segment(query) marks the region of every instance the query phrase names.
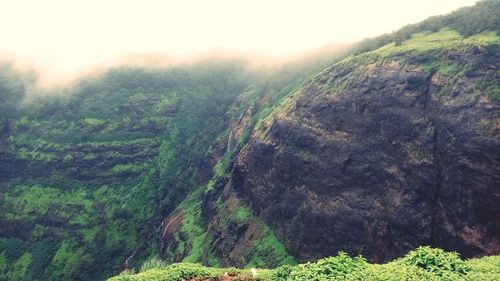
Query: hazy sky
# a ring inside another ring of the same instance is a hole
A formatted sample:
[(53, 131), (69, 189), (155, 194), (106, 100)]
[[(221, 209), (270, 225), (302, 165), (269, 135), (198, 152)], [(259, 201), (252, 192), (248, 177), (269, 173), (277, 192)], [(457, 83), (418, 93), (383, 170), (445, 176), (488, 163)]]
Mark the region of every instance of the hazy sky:
[(211, 51), (235, 51), (284, 56), (333, 43), (350, 42), (392, 31), (406, 24), (420, 21), (432, 15), (447, 13), (460, 7), (475, 4), (475, 0), (328, 0), (281, 1), (275, 0), (250, 0), (246, 1), (232, 0), (157, 0), (84, 0), (80, 1), (64, 0), (14, 0), (10, 1), (0, 0), (0, 54), (14, 55), (21, 61), (29, 61), (44, 67), (50, 73), (59, 73), (89, 66), (127, 54), (136, 53), (162, 53), (179, 56)]

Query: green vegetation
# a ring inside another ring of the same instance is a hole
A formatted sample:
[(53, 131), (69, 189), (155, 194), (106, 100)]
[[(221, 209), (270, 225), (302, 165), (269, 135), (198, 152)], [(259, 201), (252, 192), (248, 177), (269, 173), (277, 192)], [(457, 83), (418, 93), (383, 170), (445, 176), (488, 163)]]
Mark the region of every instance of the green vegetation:
[(341, 252), (335, 257), (325, 258), (313, 263), (309, 263), (297, 266), (298, 267), (286, 266), (278, 268), (274, 274), (272, 274), (270, 279), (279, 280), (291, 280), (295, 281), (302, 280), (328, 280), (334, 278), (340, 279), (341, 280), (349, 278), (350, 275), (356, 272), (361, 271), (366, 269), (368, 265), (366, 261), (361, 257), (350, 258), (347, 254)]
[(351, 48), (348, 54), (359, 54), (377, 49), (393, 42), (397, 45), (406, 40), (412, 37), (414, 33), (427, 32), (434, 33), (445, 27), (458, 31), (461, 35), (466, 37), (488, 31), (496, 32), (496, 34), (500, 34), (500, 18), (498, 14), (500, 7), (500, 2), (497, 0), (484, 0), (478, 2), (474, 7), (465, 7), (458, 10), (447, 15), (432, 17), (419, 23), (408, 25), (395, 32), (364, 40), (358, 43)]
[[(200, 280), (213, 278), (216, 279), (221, 279), (226, 273), (234, 276), (239, 275), (245, 271), (238, 270), (233, 268), (225, 269), (210, 268), (202, 266), (198, 264), (186, 263), (179, 264), (167, 265), (156, 268), (149, 269), (136, 275), (121, 275), (108, 280), (162, 280), (167, 281), (190, 280), (193, 278)], [(249, 274), (248, 270), (246, 273)]]
[[(204, 190), (200, 189), (192, 193), (177, 207), (178, 212), (182, 212), (182, 225), (180, 230), (176, 235), (175, 239), (178, 240), (179, 245), (173, 249), (168, 249), (174, 251), (166, 254), (172, 256), (183, 256), (183, 262), (195, 262), (200, 261), (202, 255), (208, 252), (206, 240), (207, 239), (205, 225), (201, 213), (202, 195)], [(212, 261), (214, 265), (217, 264), (217, 261)], [(181, 240), (180, 235), (184, 236)]]
[[(174, 281), (185, 280), (193, 278), (197, 280), (256, 280), (265, 281), (342, 280), (447, 280), (496, 280), (500, 274), (500, 256), (494, 256), (477, 259), (463, 260), (455, 253), (446, 252), (440, 249), (425, 247), (420, 247), (401, 258), (385, 264), (371, 264), (361, 257), (351, 257), (341, 251), (336, 257), (325, 258), (311, 263), (301, 264), (293, 266), (289, 265), (282, 266), (273, 270), (263, 269), (256, 269), (254, 273), (250, 270), (239, 270), (232, 268), (214, 268), (204, 267), (198, 264), (181, 263), (169, 265), (160, 261), (151, 262), (137, 274), (127, 273), (108, 279), (114, 281), (151, 280)], [(232, 277), (232, 279), (223, 279), (224, 275)]]
[(421, 247), (410, 253), (400, 260), (399, 263), (410, 266), (416, 266), (432, 273), (442, 276), (448, 272), (452, 272), (461, 275), (465, 275), (469, 270), (465, 262), (462, 261), (457, 253), (447, 253), (440, 249), (434, 249), (425, 247)]
[(67, 192), (62, 192), (56, 188), (48, 187), (43, 187), (39, 185), (31, 186), (13, 186), (9, 188), (14, 192), (5, 194), (5, 203), (2, 205), (4, 218), (8, 220), (22, 220), (27, 222), (34, 221), (38, 218), (50, 216), (54, 219), (65, 220), (70, 224), (78, 225), (95, 222), (98, 216), (91, 200), (88, 199), (88, 194), (83, 190)]
[[(102, 75), (84, 80), (73, 86), (60, 90), (63, 94), (36, 98), (21, 104), (28, 82), (7, 65), (0, 77), (0, 87), (6, 88), (0, 94), (9, 108), (6, 116), (5, 133), (0, 134), (1, 154), (10, 164), (1, 166), (0, 180), (5, 184), (0, 197), (0, 225), (18, 225), (15, 235), (23, 239), (1, 238), (0, 253), (10, 253), (1, 256), (1, 275), (18, 276), (17, 280), (101, 280), (122, 268), (126, 259), (132, 255), (129, 266), (135, 267), (152, 254), (157, 253), (156, 244), (146, 240), (157, 235), (151, 221), (173, 211), (189, 192), (199, 189), (196, 172), (204, 156), (219, 134), (226, 129), (228, 120), (224, 115), (234, 100), (246, 86), (244, 65), (238, 61), (217, 61), (209, 60), (196, 64), (153, 70), (130, 68), (112, 69)], [(204, 240), (196, 238), (204, 233), (204, 228), (185, 230), (193, 235), (194, 244), (186, 254), (187, 260), (197, 261), (201, 258), (196, 252)], [(200, 218), (200, 202), (197, 209), (185, 214), (197, 223)], [(31, 246), (40, 243), (48, 246), (46, 253), (31, 250)]]
[(252, 216), (252, 212), (250, 208), (246, 206), (239, 206), (233, 213), (233, 218), (236, 222), (241, 223), (249, 220)]
[(249, 257), (247, 257), (248, 261), (246, 267), (246, 268), (257, 267), (263, 267), (275, 265), (279, 264), (286, 265), (294, 265), (297, 263), (295, 259), (287, 251), (282, 243), (278, 239), (272, 230), (267, 226), (260, 222), (261, 225), (262, 233), (260, 237), (254, 241), (254, 249)]
[(430, 52), (439, 53), (451, 50), (457, 51), (472, 47), (485, 47), (499, 45), (500, 43), (500, 38), (493, 32), (488, 32), (482, 33), (472, 36), (466, 38), (462, 36), (456, 31), (445, 28), (437, 32), (433, 33), (426, 32), (413, 34), (409, 40), (405, 41), (398, 46), (393, 45), (387, 45), (372, 52), (366, 54), (376, 54), (385, 57), (396, 57), (402, 54), (410, 54), (415, 56), (429, 54)]

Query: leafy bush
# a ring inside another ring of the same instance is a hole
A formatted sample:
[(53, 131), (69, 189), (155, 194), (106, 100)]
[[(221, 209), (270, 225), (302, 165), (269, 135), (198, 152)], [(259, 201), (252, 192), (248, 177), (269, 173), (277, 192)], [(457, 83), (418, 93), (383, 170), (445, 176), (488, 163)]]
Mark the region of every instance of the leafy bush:
[[(345, 252), (339, 252), (339, 254), (335, 257), (324, 258), (314, 263), (308, 263), (293, 267), (283, 267), (278, 270), (273, 280), (288, 280), (292, 281), (307, 280), (330, 280), (333, 276), (341, 278), (341, 277), (345, 277), (352, 272), (365, 269), (368, 265), (366, 261), (363, 257), (350, 258)], [(286, 275), (287, 271), (289, 275)]]
[(468, 266), (470, 270), (467, 276), (467, 280), (497, 280), (500, 275), (500, 255), (496, 255), (498, 256), (493, 256), (485, 257), (477, 259), (472, 259), (465, 261), (466, 265)]
[(273, 280), (279, 281), (280, 280), (287, 280), (287, 279), (290, 275), (295, 267), (296, 266), (284, 265), (278, 268), (277, 268), (269, 278)]
[(398, 262), (409, 266), (416, 266), (421, 268), (425, 270), (436, 274), (441, 276), (447, 274), (447, 272), (451, 272), (459, 274), (466, 274), (470, 270), (465, 262), (461, 260), (458, 254), (453, 252), (446, 252), (441, 249), (426, 247), (420, 247), (413, 251), (412, 251)]
[(178, 264), (174, 264), (167, 266), (162, 269), (153, 268), (135, 275), (120, 275), (108, 280), (112, 281), (155, 280), (170, 281), (189, 280), (193, 278), (201, 279), (202, 278), (220, 278), (224, 276), (224, 272), (223, 269), (215, 269), (202, 266), (198, 264), (186, 263), (180, 263)]
[(432, 281), (436, 280), (443, 280), (431, 273), (420, 268), (414, 266), (410, 266), (399, 264), (389, 263), (382, 265), (368, 265), (366, 269), (358, 271), (353, 272), (346, 276), (345, 280), (359, 280), (382, 281), (407, 281), (428, 280)]

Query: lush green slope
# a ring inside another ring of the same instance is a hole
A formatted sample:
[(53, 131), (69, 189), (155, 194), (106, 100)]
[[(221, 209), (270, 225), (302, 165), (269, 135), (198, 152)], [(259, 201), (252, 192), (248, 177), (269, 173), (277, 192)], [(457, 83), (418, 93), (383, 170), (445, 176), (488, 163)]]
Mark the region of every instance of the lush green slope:
[(415, 250), (403, 257), (385, 264), (371, 264), (361, 257), (350, 257), (344, 253), (339, 253), (336, 257), (325, 258), (312, 263), (302, 264), (295, 266), (283, 266), (272, 270), (263, 269), (240, 270), (233, 268), (210, 268), (195, 264), (184, 263), (167, 265), (160, 262), (150, 262), (143, 267), (140, 273), (134, 274), (125, 272), (108, 280), (113, 281), (131, 281), (135, 280), (148, 281), (210, 280), (250, 280), (273, 281), (294, 281), (313, 280), (318, 281), (337, 280), (427, 280), (496, 280), (500, 275), (500, 256), (477, 259), (463, 260), (455, 253), (451, 253), (438, 249), (423, 247)]
[[(243, 65), (239, 62), (208, 62), (192, 65), (165, 70), (116, 69), (67, 89), (60, 96), (39, 98), (29, 101), (16, 112), (10, 112), (9, 120), (2, 138), (4, 163), (9, 163), (3, 167), (0, 224), (0, 252), (2, 256), (2, 279), (19, 280), (77, 280), (102, 279), (123, 267), (127, 257), (132, 256), (129, 267), (151, 253), (155, 240), (153, 235), (156, 218), (169, 213), (205, 176), (197, 168), (211, 144), (227, 127), (226, 111), (234, 99), (245, 87)], [(6, 84), (15, 92), (7, 97), (20, 97), (18, 86)]]

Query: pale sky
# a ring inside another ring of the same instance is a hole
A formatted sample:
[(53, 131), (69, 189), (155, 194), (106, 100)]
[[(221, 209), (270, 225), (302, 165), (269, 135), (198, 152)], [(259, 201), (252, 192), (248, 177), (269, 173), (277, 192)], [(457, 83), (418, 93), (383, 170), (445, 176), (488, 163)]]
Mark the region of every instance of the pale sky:
[(407, 24), (420, 21), (430, 16), (447, 13), (460, 7), (473, 5), (476, 0), (305, 0), (301, 1), (285, 0), (171, 0), (83, 0), (79, 1), (65, 0), (0, 0), (0, 55), (14, 55), (19, 61), (30, 62), (45, 69), (47, 73), (60, 74), (91, 66), (129, 54), (158, 53), (176, 57), (214, 51), (226, 51), (264, 54), (280, 57), (291, 55), (330, 44), (351, 42), (393, 31)]

